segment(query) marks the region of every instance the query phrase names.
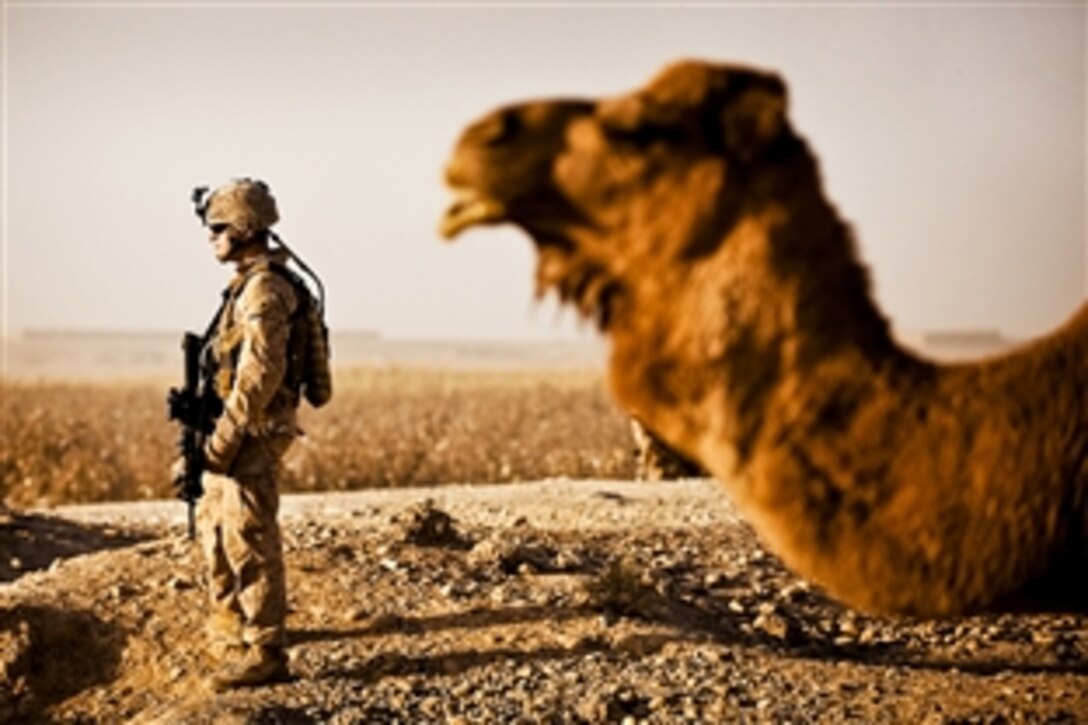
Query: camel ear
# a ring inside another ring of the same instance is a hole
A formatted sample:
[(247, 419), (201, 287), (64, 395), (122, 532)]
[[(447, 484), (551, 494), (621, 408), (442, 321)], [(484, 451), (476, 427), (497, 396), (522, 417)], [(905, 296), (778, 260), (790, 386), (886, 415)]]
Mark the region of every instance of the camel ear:
[(720, 78), (720, 72), (704, 63), (689, 61), (680, 61), (669, 66), (659, 73), (643, 88), (629, 94), (599, 102), (595, 115), (605, 129), (625, 133), (632, 133), (644, 126), (664, 127), (681, 122), (685, 114), (701, 106), (711, 89)]
[(595, 114), (600, 123), (607, 129), (623, 132), (631, 132), (638, 128), (644, 121), (646, 114), (646, 105), (640, 97), (632, 94), (604, 100), (597, 104)]
[(753, 160), (782, 133), (786, 125), (787, 96), (785, 86), (780, 79), (774, 76), (761, 76), (743, 88), (731, 93), (722, 108), (721, 117), (724, 145), (730, 155), (743, 161)]

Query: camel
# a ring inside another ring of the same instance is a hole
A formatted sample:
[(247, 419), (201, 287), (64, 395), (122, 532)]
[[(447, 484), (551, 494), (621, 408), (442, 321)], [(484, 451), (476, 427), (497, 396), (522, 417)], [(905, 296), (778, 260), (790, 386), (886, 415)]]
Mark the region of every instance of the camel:
[(1013, 610), (1088, 613), (1088, 304), (1058, 330), (1000, 355), (968, 363), (940, 364), (899, 346), (875, 301), (851, 231), (823, 191), (816, 157), (787, 117), (787, 88), (779, 75), (759, 69), (689, 60), (671, 64), (637, 91), (598, 100), (543, 100), (502, 107), (467, 127), (456, 144), (444, 176), (456, 199), (441, 222), (441, 232), (451, 239), (470, 227), (510, 222), (526, 232), (537, 249), (537, 295), (554, 290), (609, 336), (608, 386), (619, 404), (664, 441), (718, 478), (763, 543), (792, 570), (844, 604), (865, 612), (934, 619)]

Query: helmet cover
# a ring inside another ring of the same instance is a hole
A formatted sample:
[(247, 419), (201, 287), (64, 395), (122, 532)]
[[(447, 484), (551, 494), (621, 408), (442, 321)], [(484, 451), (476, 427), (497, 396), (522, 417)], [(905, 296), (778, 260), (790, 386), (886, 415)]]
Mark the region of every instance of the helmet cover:
[(206, 225), (225, 224), (241, 236), (246, 237), (269, 228), (279, 220), (277, 204), (268, 187), (263, 181), (247, 178), (238, 178), (230, 181), (217, 188), (198, 203), (198, 207), (203, 206), (203, 220)]

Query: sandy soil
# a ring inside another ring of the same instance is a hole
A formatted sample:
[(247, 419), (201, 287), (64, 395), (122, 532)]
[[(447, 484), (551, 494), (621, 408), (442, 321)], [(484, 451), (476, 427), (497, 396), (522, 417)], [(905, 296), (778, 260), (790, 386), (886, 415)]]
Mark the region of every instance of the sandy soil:
[(948, 622), (917, 622), (867, 617), (844, 610), (789, 574), (760, 547), (711, 481), (694, 480), (662, 484), (592, 481), (287, 496), (283, 510), (290, 588), (291, 682), (216, 695), (203, 685), (211, 666), (204, 652), (202, 574), (197, 553), (183, 535), (184, 506), (174, 502), (63, 508), (50, 512), (0, 513), (0, 720), (187, 723), (368, 722), (818, 722), (1049, 723), (1088, 722), (1088, 616), (988, 616)]

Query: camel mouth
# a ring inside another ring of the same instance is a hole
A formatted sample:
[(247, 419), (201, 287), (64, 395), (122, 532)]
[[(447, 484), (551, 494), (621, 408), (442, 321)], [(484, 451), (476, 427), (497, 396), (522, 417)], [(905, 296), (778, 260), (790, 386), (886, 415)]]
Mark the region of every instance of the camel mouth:
[(621, 285), (608, 274), (603, 266), (583, 259), (561, 225), (557, 225), (553, 217), (546, 214), (536, 214), (514, 219), (510, 206), (481, 191), (463, 186), (450, 186), (455, 198), (446, 211), (439, 224), (439, 232), (446, 241), (451, 241), (471, 227), (511, 222), (523, 227), (533, 242), (537, 252), (536, 297), (542, 298), (554, 290), (561, 302), (575, 308), (582, 317), (595, 323), (601, 332), (605, 332), (613, 320)]
[(499, 223), (506, 220), (506, 206), (500, 201), (470, 189), (454, 189), (455, 200), (447, 209), (439, 224), (439, 231), (444, 240), (451, 241), (465, 230), (473, 226)]

